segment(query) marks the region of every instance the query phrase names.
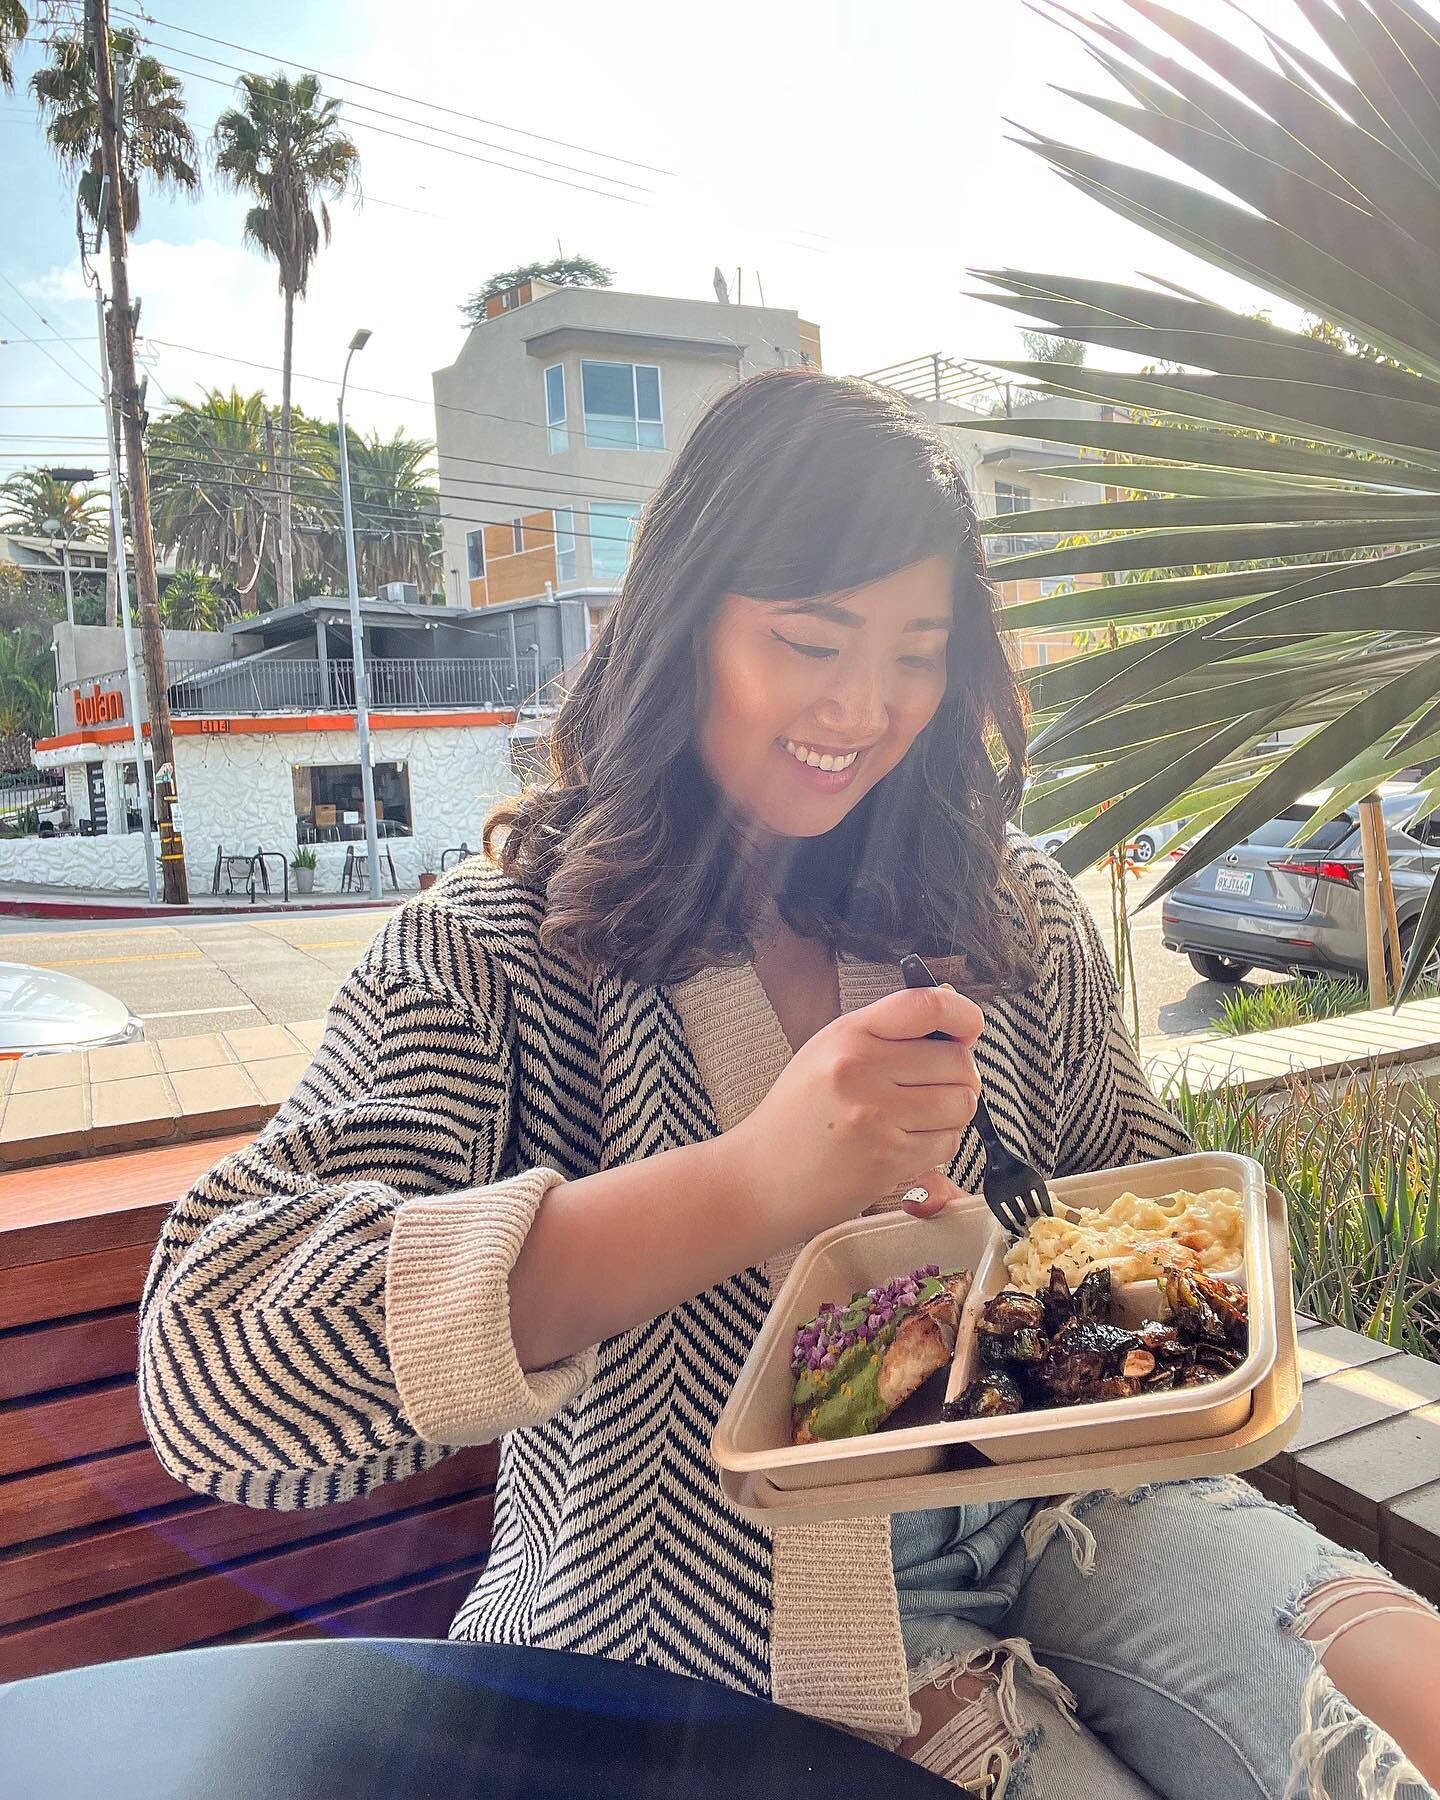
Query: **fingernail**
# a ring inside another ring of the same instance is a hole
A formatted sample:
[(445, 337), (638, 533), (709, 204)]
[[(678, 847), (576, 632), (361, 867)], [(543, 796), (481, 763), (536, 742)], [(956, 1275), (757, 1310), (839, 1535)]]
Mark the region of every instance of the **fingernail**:
[(927, 1189), (921, 1186), (913, 1186), (904, 1193), (901, 1198), (902, 1205), (919, 1205), (927, 1202), (930, 1197)]

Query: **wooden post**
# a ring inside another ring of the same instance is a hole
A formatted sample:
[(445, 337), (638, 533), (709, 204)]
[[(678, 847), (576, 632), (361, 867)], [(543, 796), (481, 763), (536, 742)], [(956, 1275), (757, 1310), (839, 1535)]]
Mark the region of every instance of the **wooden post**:
[(1377, 864), (1381, 872), (1383, 888), (1383, 906), (1390, 961), (1392, 987), (1397, 993), (1403, 971), (1404, 960), (1401, 945), (1387, 834), (1382, 810), (1377, 803), (1374, 819), (1374, 832)]
[(1370, 1008), (1375, 1011), (1388, 1003), (1383, 917), (1382, 882), (1380, 860), (1384, 850), (1380, 803), (1377, 795), (1372, 793), (1360, 801), (1359, 808), (1363, 865), (1365, 936)]

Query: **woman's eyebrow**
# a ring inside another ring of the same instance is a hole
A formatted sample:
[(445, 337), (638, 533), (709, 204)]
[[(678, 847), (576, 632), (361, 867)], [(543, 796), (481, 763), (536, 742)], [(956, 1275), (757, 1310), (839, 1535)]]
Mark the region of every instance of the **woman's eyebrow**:
[[(828, 621), (852, 628), (862, 627), (865, 622), (862, 616), (841, 606), (835, 602), (797, 602), (783, 608), (784, 612), (824, 618)], [(913, 618), (902, 628), (906, 631), (915, 632), (950, 630), (953, 622), (947, 617)]]

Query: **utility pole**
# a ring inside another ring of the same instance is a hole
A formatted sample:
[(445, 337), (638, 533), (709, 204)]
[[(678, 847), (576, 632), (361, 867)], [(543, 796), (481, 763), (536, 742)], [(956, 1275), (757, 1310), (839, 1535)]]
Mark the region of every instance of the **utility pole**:
[[(124, 432), (135, 568), (160, 835), (160, 852), (164, 898), (168, 904), (187, 905), (189, 896), (178, 813), (173, 751), (144, 432), (145, 420), (134, 352), (135, 316), (130, 298), (119, 129), (109, 34), (109, 0), (86, 0), (87, 33), (94, 66), (105, 199), (102, 223), (108, 244), (112, 296), (111, 337), (115, 355), (114, 382)], [(138, 773), (142, 786), (145, 779), (143, 767)]]
[(94, 277), (100, 362), (104, 394), (110, 478), (112, 573), (123, 627), (129, 710), (136, 760), (138, 797), (146, 865), (147, 893), (152, 906), (159, 898), (155, 845), (151, 816), (150, 785), (147, 780), (139, 677), (137, 669), (124, 538), (120, 454), (120, 433), (111, 380), (109, 335), (103, 293), (97, 272)]

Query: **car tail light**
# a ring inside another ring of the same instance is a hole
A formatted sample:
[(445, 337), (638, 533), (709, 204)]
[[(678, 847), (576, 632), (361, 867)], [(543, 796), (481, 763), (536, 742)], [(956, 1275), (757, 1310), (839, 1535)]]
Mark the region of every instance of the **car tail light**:
[(1271, 862), (1270, 867), (1276, 871), (1328, 881), (1352, 887), (1356, 885), (1354, 878), (1359, 865), (1340, 861), (1292, 859)]

